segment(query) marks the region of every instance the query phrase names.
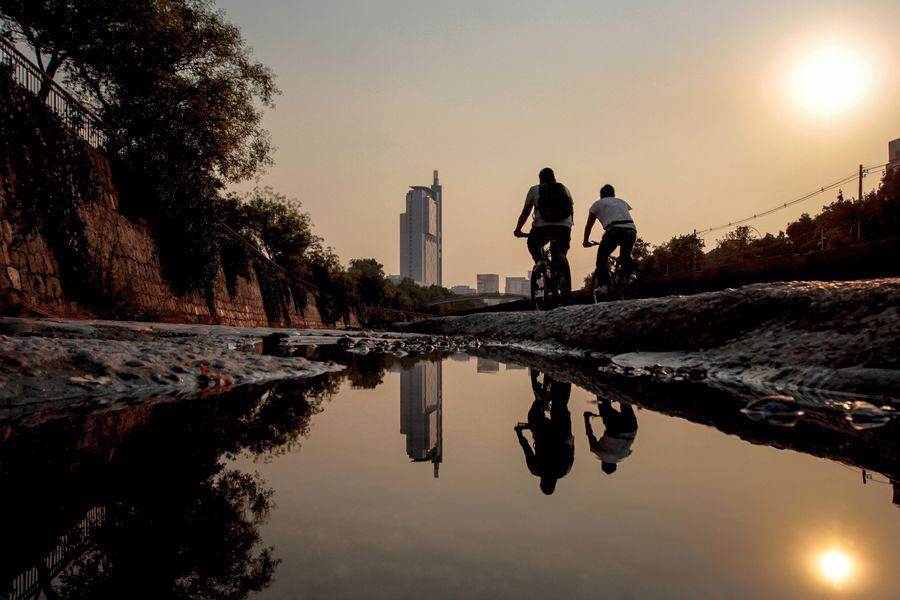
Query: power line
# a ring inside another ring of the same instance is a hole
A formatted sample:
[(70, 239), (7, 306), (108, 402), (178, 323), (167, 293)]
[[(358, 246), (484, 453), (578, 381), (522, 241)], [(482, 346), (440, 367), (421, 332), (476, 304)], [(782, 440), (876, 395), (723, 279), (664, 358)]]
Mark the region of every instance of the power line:
[[(846, 177), (792, 200), (777, 206), (740, 219), (734, 220), (724, 224), (697, 231), (696, 235), (701, 237), (712, 232), (733, 227), (774, 213), (789, 207), (803, 202), (813, 198), (825, 192), (839, 187), (859, 178), (859, 172), (854, 172)], [(863, 175), (880, 172), (887, 169), (888, 163), (863, 168)]]

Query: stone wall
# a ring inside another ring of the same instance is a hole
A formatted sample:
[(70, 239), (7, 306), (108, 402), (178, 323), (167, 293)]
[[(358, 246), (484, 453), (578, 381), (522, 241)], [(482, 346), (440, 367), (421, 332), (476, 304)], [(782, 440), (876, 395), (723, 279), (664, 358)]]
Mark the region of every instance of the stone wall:
[[(94, 152), (98, 184), (95, 196), (82, 211), (90, 253), (100, 270), (104, 297), (109, 298), (116, 317), (128, 319), (260, 327), (324, 327), (312, 295), (302, 312), (291, 305), (280, 318), (270, 320), (267, 316), (260, 287), (252, 269), (250, 279), (239, 277), (234, 296), (229, 294), (221, 267), (209, 302), (200, 292), (175, 296), (163, 276), (157, 246), (147, 225), (130, 221), (118, 212), (118, 194), (112, 180), (108, 160)], [(67, 298), (57, 261), (44, 239), (38, 234), (25, 234), (17, 224), (16, 215), (10, 213), (5, 202), (3, 181), (0, 181), (0, 288), (11, 301), (35, 312), (53, 316), (92, 316), (91, 311)]]

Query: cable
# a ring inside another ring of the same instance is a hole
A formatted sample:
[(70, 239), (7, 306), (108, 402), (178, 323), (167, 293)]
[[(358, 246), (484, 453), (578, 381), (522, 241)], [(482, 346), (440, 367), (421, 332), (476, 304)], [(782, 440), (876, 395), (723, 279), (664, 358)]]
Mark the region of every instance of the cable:
[[(697, 236), (701, 237), (712, 232), (742, 224), (774, 213), (813, 198), (823, 193), (834, 189), (858, 178), (859, 172), (855, 172), (841, 179), (795, 199), (777, 206), (741, 219), (734, 220), (727, 223), (695, 232)], [(873, 173), (880, 172), (888, 167), (890, 163), (879, 164), (867, 168), (863, 167), (863, 176)]]

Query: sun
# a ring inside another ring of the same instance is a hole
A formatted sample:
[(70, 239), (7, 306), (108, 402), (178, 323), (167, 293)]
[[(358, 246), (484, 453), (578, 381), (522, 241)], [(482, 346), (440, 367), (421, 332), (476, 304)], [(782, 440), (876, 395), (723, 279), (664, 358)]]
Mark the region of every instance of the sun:
[(844, 582), (851, 576), (854, 566), (853, 559), (846, 553), (838, 549), (830, 549), (819, 556), (817, 562), (818, 569), (821, 576), (831, 583), (836, 585)]
[(838, 46), (821, 48), (805, 57), (797, 66), (793, 79), (793, 92), (799, 104), (806, 109), (822, 116), (833, 116), (849, 110), (860, 104), (868, 92), (870, 75), (867, 63), (860, 55), (849, 49)]

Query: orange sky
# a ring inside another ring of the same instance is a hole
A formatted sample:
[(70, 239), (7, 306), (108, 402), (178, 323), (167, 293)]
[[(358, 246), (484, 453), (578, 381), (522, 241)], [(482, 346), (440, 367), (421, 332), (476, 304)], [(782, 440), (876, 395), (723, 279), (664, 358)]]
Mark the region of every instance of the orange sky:
[[(399, 271), (399, 217), (408, 185), (429, 183), (432, 169), (439, 168), (444, 189), (444, 284), (474, 284), (476, 272), (523, 275), (531, 264), (523, 243), (511, 234), (525, 194), (541, 166), (553, 166), (576, 200), (576, 230), (571, 258), (575, 280), (592, 268), (594, 253), (579, 246), (586, 210), (607, 181), (633, 206), (640, 235), (652, 243), (738, 218), (797, 197), (854, 171), (857, 165), (886, 162), (888, 140), (900, 137), (900, 35), (900, 3), (885, 0), (849, 4), (824, 0), (791, 2), (605, 2), (578, 0), (557, 4), (532, 0), (440, 3), (409, 0), (306, 1), (274, 0), (258, 3), (219, 0), (229, 19), (241, 28), (256, 57), (274, 69), (283, 94), (264, 120), (277, 147), (276, 164), (259, 181), (303, 202), (318, 230), (343, 258), (375, 257), (389, 274)], [(856, 55), (869, 74), (859, 103), (834, 116), (817, 113), (792, 95), (793, 73), (806, 56), (835, 45)], [(827, 195), (752, 223), (759, 231), (776, 231), (804, 211), (814, 212), (834, 197)]]

